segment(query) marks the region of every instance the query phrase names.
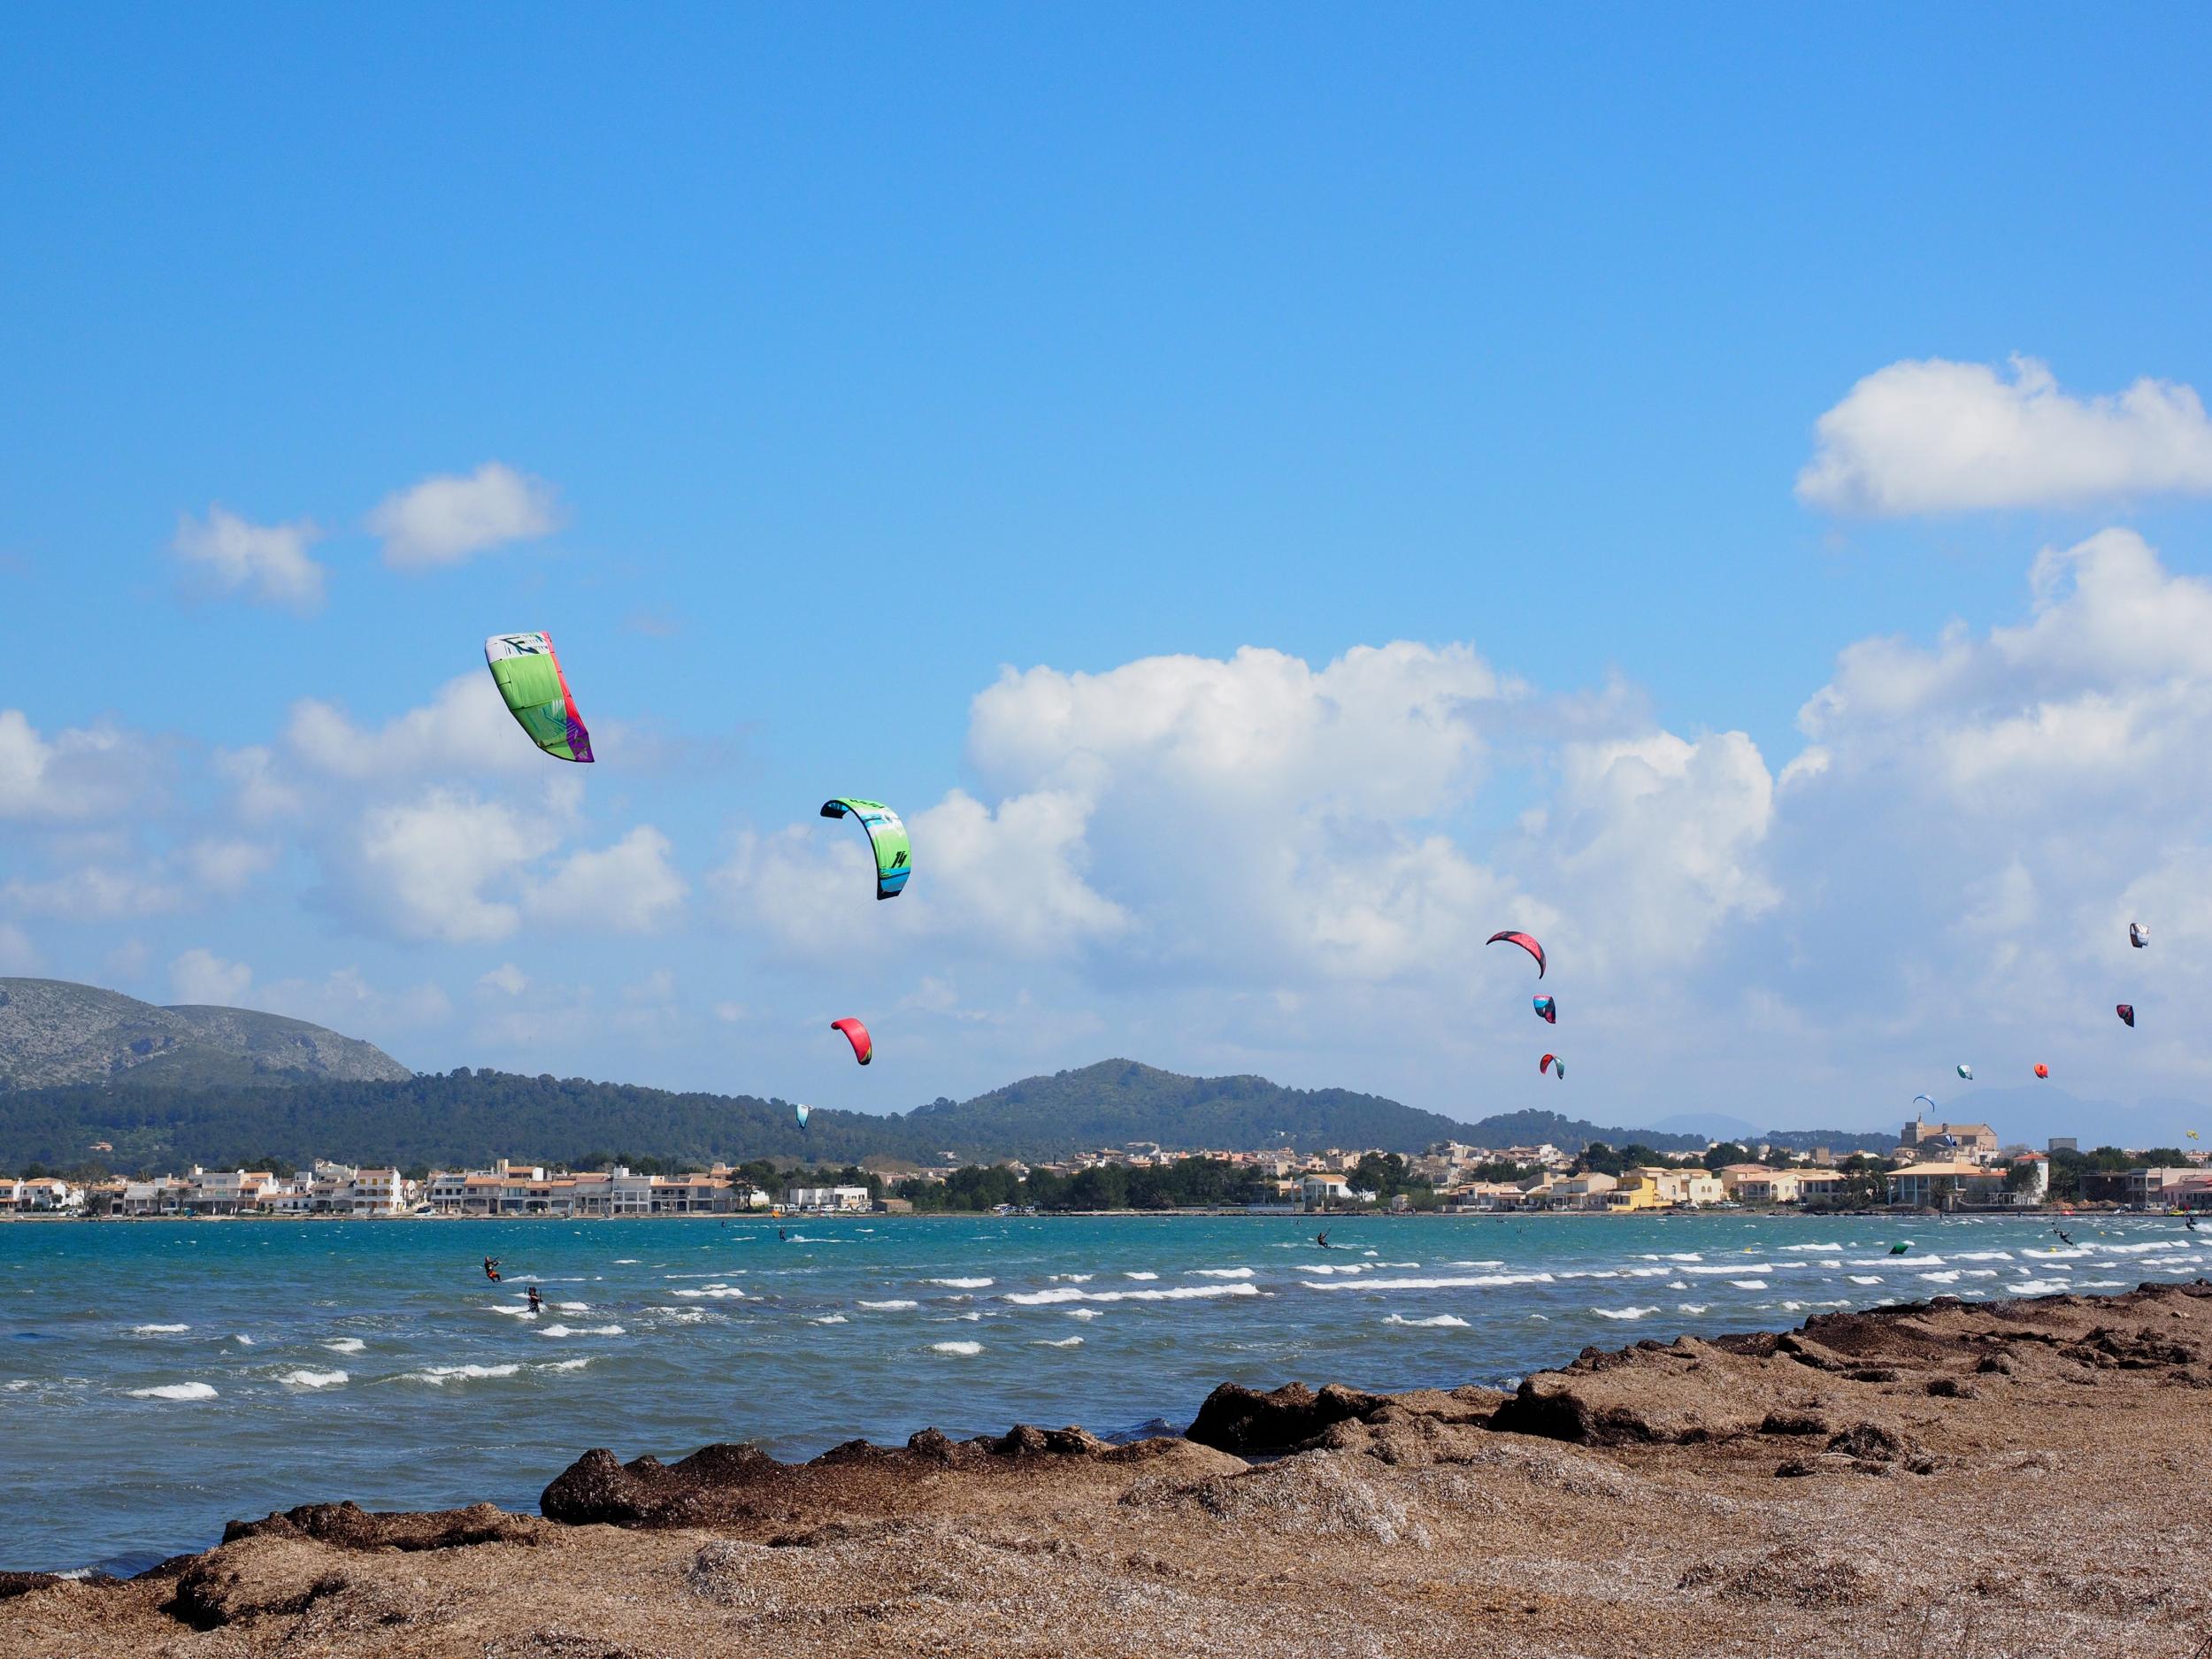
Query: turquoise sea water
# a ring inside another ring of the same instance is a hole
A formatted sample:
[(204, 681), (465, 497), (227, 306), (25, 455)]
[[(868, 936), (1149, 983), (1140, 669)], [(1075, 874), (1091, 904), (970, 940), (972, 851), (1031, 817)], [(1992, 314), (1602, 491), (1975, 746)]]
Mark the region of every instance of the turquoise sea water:
[[(1325, 1251), (1302, 1217), (810, 1220), (786, 1225), (710, 1218), (587, 1222), (209, 1222), (0, 1224), (0, 1569), (133, 1568), (214, 1541), (224, 1522), (304, 1502), (350, 1498), (370, 1508), (441, 1508), (485, 1498), (523, 1508), (584, 1448), (679, 1457), (711, 1440), (752, 1440), (788, 1458), (856, 1437), (895, 1441), (927, 1425), (959, 1436), (1027, 1422), (1124, 1432), (1160, 1419), (1181, 1427), (1217, 1382), (1339, 1381), (1383, 1389), (1508, 1380), (1598, 1343), (1786, 1326), (1818, 1311), (1929, 1297), (2106, 1291), (2204, 1274), (2212, 1241), (2163, 1217), (2070, 1222), (2070, 1248), (2042, 1220), (1707, 1217), (1371, 1219), (1334, 1223)], [(531, 1281), (548, 1302), (535, 1320), (523, 1311)], [(506, 1283), (483, 1279), (484, 1255), (503, 1258)]]

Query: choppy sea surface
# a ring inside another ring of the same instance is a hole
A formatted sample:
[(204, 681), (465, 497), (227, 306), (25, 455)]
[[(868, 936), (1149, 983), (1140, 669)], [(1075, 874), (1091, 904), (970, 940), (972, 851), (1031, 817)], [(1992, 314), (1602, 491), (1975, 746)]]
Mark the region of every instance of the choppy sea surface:
[[(713, 1440), (751, 1440), (782, 1457), (808, 1456), (852, 1437), (895, 1441), (928, 1425), (960, 1437), (1025, 1421), (1116, 1433), (1160, 1420), (1181, 1427), (1215, 1383), (1342, 1382), (1381, 1389), (1507, 1381), (1600, 1343), (1786, 1326), (1819, 1311), (1921, 1299), (2104, 1292), (2206, 1274), (2212, 1240), (2165, 1217), (2067, 1220), (2070, 1246), (2041, 1220), (1703, 1217), (1364, 1219), (1333, 1223), (1325, 1250), (1305, 1217), (863, 1218), (773, 1223), (713, 1218), (578, 1222), (193, 1222), (0, 1224), (0, 1569), (130, 1571), (215, 1541), (226, 1519), (347, 1497), (371, 1508), (442, 1508), (487, 1498), (521, 1509), (586, 1448), (676, 1458)], [(503, 1283), (484, 1279), (483, 1256), (503, 1259)], [(524, 1294), (534, 1282), (547, 1306), (532, 1317)]]

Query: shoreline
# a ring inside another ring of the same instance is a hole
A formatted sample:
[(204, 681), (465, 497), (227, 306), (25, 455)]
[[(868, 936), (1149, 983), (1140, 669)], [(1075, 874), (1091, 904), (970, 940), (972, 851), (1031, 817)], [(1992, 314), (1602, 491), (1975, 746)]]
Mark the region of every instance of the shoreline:
[[(1816, 1317), (1790, 1329), (1594, 1348), (1505, 1393), (1474, 1386), (1382, 1395), (1344, 1386), (1214, 1389), (1184, 1433), (1115, 1443), (1070, 1426), (955, 1440), (926, 1428), (898, 1448), (853, 1442), (789, 1464), (743, 1446), (708, 1446), (674, 1464), (588, 1451), (545, 1488), (538, 1516), (492, 1508), (379, 1516), (333, 1502), (229, 1525), (222, 1543), (124, 1581), (0, 1574), (0, 1602), (24, 1655), (221, 1654), (693, 1653), (774, 1634), (787, 1652), (832, 1654), (864, 1640), (887, 1651), (1248, 1653), (1262, 1627), (1284, 1653), (1448, 1653), (1475, 1639), (1501, 1653), (1770, 1654), (1791, 1646), (1824, 1653), (1846, 1618), (1863, 1653), (2188, 1653), (2212, 1612), (2200, 1581), (2199, 1471), (2212, 1456), (2212, 1283), (1972, 1303), (1951, 1297)], [(2091, 1578), (2076, 1541), (2087, 1530), (2100, 1543)]]
[(1002, 1217), (989, 1211), (856, 1211), (787, 1212), (780, 1217), (761, 1212), (645, 1216), (395, 1214), (357, 1216), (268, 1214), (116, 1216), (92, 1217), (47, 1213), (0, 1215), (0, 1224), (269, 1223), (288, 1225), (345, 1223), (470, 1222), (588, 1223), (749, 1222), (760, 1224), (863, 1220), (872, 1224), (958, 1220), (1044, 1220), (1116, 1218), (1282, 1221), (1294, 1219), (1336, 1225), (1363, 1221), (1667, 1220), (1734, 1216), (1762, 1220), (1873, 1220), (1924, 1221), (2127, 1217), (2183, 1221), (2188, 1212), (2078, 1204), (2070, 1207), (2029, 1206), (1950, 1210), (1891, 1208), (1804, 1210), (1793, 1206), (1628, 1210), (1597, 1209), (1506, 1210), (1311, 1211), (1235, 1208), (1149, 1210), (1041, 1210), (1033, 1215)]

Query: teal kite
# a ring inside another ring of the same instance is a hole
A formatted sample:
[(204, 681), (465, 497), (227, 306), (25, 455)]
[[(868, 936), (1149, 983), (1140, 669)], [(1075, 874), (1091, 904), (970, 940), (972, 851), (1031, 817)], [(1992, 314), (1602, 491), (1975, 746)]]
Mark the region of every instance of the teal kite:
[(823, 803), (819, 816), (834, 819), (854, 815), (869, 835), (876, 862), (879, 901), (894, 897), (902, 891), (910, 873), (910, 840), (906, 826), (895, 810), (883, 803), (855, 798), (835, 798)]

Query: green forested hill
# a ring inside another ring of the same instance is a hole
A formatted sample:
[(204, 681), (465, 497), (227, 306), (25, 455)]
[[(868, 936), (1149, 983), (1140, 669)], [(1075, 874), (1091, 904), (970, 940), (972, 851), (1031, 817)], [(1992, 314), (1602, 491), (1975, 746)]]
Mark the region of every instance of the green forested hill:
[(1154, 1141), (1167, 1148), (1371, 1148), (1410, 1153), (1447, 1139), (1497, 1146), (1548, 1141), (1571, 1150), (1594, 1139), (1668, 1149), (1703, 1146), (1696, 1138), (1597, 1125), (1546, 1112), (1519, 1112), (1467, 1124), (1376, 1096), (1334, 1089), (1296, 1090), (1256, 1077), (1191, 1078), (1121, 1059), (1023, 1080), (962, 1102), (942, 1100), (902, 1115), (877, 1116), (818, 1109), (803, 1132), (787, 1102), (467, 1070), (394, 1081), (304, 1080), (288, 1087), (75, 1087), (0, 1093), (0, 1171), (35, 1162), (65, 1169), (96, 1159), (116, 1171), (227, 1166), (276, 1157), (298, 1164), (318, 1156), (354, 1163), (478, 1166), (502, 1156), (534, 1163), (572, 1164), (597, 1154), (704, 1162), (764, 1157), (842, 1164), (872, 1156), (922, 1163), (1048, 1159), (1078, 1149)]

